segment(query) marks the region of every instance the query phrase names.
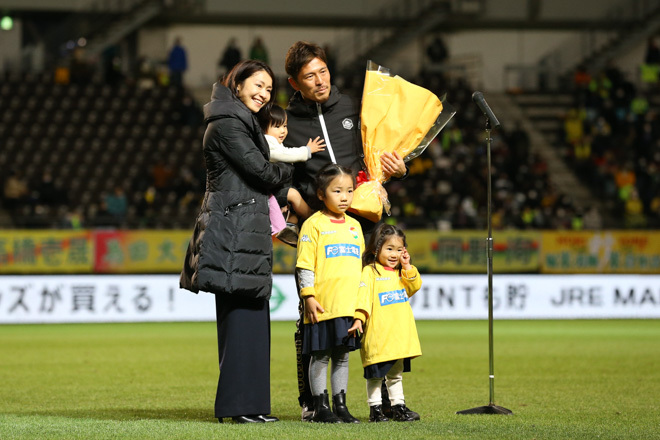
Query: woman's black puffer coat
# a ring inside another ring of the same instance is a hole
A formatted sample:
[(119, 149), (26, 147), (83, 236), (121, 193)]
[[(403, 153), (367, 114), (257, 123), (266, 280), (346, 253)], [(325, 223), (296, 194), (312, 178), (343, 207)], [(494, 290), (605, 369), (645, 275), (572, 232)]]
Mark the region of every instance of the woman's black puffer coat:
[(293, 168), (289, 164), (269, 162), (269, 149), (255, 116), (246, 106), (225, 87), (216, 83), (213, 88), (212, 99), (204, 108), (207, 126), (203, 141), (203, 150), (207, 171), (206, 193), (187, 252), (180, 280), (181, 287), (194, 292), (203, 291), (214, 293), (236, 294), (253, 298), (270, 299), (272, 284), (272, 242), (268, 203), (269, 194), (291, 179)]

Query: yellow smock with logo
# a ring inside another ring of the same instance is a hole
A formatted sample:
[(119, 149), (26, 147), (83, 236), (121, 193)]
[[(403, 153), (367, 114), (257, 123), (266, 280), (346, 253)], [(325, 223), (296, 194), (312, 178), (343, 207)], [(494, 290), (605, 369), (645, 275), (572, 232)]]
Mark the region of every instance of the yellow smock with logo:
[(401, 270), (401, 277), (398, 270), (391, 269), (376, 263), (376, 271), (371, 264), (363, 268), (354, 317), (363, 321), (363, 335), (361, 341), (361, 355), (363, 367), (388, 361), (416, 357), (422, 354), (413, 313), (408, 299), (421, 288), (422, 282), (417, 268), (413, 265), (410, 270)]
[[(318, 211), (304, 222), (299, 235), (296, 267), (314, 271), (314, 286), (306, 287), (301, 289), (301, 297), (314, 296), (326, 312), (317, 314), (319, 321), (325, 321), (339, 317), (352, 317), (354, 313), (362, 266), (361, 258), (364, 247), (364, 239), (360, 224), (353, 218), (346, 216), (341, 220), (333, 219)], [(305, 316), (304, 324), (309, 324), (310, 320)]]

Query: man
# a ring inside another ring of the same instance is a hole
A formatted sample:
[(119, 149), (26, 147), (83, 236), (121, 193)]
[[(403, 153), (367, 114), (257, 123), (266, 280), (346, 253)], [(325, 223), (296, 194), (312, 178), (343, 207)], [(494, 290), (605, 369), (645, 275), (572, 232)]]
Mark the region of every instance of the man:
[(175, 86), (179, 87), (183, 87), (183, 75), (188, 66), (187, 61), (187, 56), (186, 51), (182, 45), (181, 41), (181, 37), (176, 37), (172, 48), (168, 57), (168, 65), (170, 73), (170, 83)]
[(236, 38), (232, 37), (229, 41), (227, 46), (219, 62), (219, 66), (225, 68), (223, 74), (228, 74), (233, 68), (237, 64), (241, 61), (241, 53), (239, 47), (238, 49)]
[[(319, 207), (314, 186), (315, 174), (326, 164), (332, 162), (350, 168), (355, 172), (365, 169), (359, 118), (360, 106), (358, 101), (340, 93), (337, 87), (332, 85), (325, 52), (321, 47), (315, 44), (298, 40), (287, 52), (285, 63), (289, 83), (296, 92), (290, 101), (287, 109), (288, 119), (288, 135), (284, 142), (286, 147), (295, 147), (306, 144), (309, 138), (323, 137), (326, 144), (326, 150), (316, 153), (307, 161), (296, 163), (292, 185), (297, 188), (311, 207)], [(312, 397), (310, 392), (308, 375), (309, 357), (302, 355), (302, 332), (299, 319), (295, 336), (298, 368), (299, 402), (302, 408), (302, 421), (310, 420), (312, 413)], [(386, 177), (402, 178), (406, 173), (406, 167), (403, 159), (396, 153), (383, 153), (381, 160), (382, 169)], [(365, 238), (373, 231), (375, 224), (365, 218), (354, 216), (361, 224)], [(302, 302), (298, 310), (302, 315)]]

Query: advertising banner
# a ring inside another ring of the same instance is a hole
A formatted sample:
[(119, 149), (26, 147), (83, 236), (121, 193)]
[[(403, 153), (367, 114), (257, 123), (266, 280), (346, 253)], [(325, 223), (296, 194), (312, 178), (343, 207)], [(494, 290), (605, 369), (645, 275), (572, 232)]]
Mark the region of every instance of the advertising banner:
[(273, 243), (273, 273), (278, 274), (294, 274), (297, 255), (297, 249), (291, 246), (285, 244), (274, 238)]
[[(447, 232), (412, 230), (406, 232), (408, 250), (415, 265), (422, 271), (430, 273), (485, 273), (487, 264), (486, 235), (483, 231), (457, 231)], [(539, 268), (539, 246), (541, 238), (541, 232), (509, 231), (498, 231), (493, 235), (494, 250), (493, 261), (494, 271), (505, 273), (518, 272), (536, 272)], [(296, 249), (274, 240), (274, 273), (292, 273), (295, 266)]]
[[(584, 318), (599, 319), (622, 318), (660, 318), (660, 275), (494, 275), (493, 280), (493, 296), (494, 318), (499, 319), (579, 319)], [(442, 276), (424, 275), (422, 289), (410, 299), (416, 319), (486, 319), (488, 314), (488, 276)]]
[[(191, 234), (188, 230), (155, 231), (91, 230), (72, 231), (60, 230), (0, 230), (0, 274), (83, 274), (88, 273), (111, 274), (175, 274), (180, 273)], [(603, 273), (660, 274), (660, 231), (606, 231), (592, 232), (570, 231), (496, 231), (493, 235), (493, 273), (545, 273), (552, 274)], [(409, 251), (413, 262), (422, 272), (442, 274), (486, 274), (487, 259), (485, 233), (481, 231), (455, 231), (449, 232), (412, 230), (406, 232)], [(292, 274), (295, 268), (296, 249), (273, 239), (273, 273), (278, 274)]]
[[(215, 321), (215, 307), (213, 295), (201, 292), (196, 294), (179, 288), (177, 275), (81, 275), (77, 276), (0, 276), (0, 324), (43, 323), (180, 321)], [(660, 318), (660, 275), (499, 275), (494, 277), (493, 292), (495, 319)], [(488, 319), (487, 277), (482, 275), (422, 275), (423, 287), (409, 300), (416, 319)], [(270, 303), (271, 320), (296, 320), (298, 316), (298, 300), (293, 275), (275, 275)]]
[(0, 231), (0, 273), (50, 274), (55, 273), (89, 273), (93, 271), (94, 265), (94, 249), (93, 236), (90, 231), (44, 230), (35, 231), (31, 230), (12, 230), (8, 231)]
[(95, 273), (176, 273), (181, 271), (189, 241), (192, 235), (191, 231), (174, 230), (170, 231), (139, 231), (98, 231), (94, 233), (95, 239)]
[(660, 231), (610, 231), (588, 232), (560, 231), (544, 231), (542, 235), (541, 272), (546, 273), (637, 273), (660, 274)]
[[(138, 322), (161, 321), (215, 321), (215, 303), (213, 294), (201, 292), (197, 294), (179, 288), (179, 277), (175, 275), (96, 275), (58, 276), (0, 276), (0, 324), (19, 323), (68, 323), (91, 322)], [(297, 318), (298, 299), (293, 276), (275, 276), (270, 304), (271, 318), (275, 320), (288, 320)]]
[[(482, 231), (459, 231), (446, 233), (435, 231), (414, 231), (406, 231), (408, 249), (413, 262), (422, 272), (435, 273), (486, 273), (487, 262), (486, 239), (486, 233)], [(538, 271), (540, 232), (510, 231), (498, 231), (493, 234), (493, 265), (494, 271), (502, 273), (519, 272), (533, 272)]]

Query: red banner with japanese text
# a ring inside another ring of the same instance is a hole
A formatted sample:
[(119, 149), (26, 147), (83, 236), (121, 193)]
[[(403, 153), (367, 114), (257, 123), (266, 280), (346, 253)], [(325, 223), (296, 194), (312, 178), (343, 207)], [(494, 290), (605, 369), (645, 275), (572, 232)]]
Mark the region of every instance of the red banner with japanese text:
[(186, 251), (192, 232), (185, 230), (157, 231), (99, 231), (95, 232), (95, 273), (177, 273), (182, 269)]

